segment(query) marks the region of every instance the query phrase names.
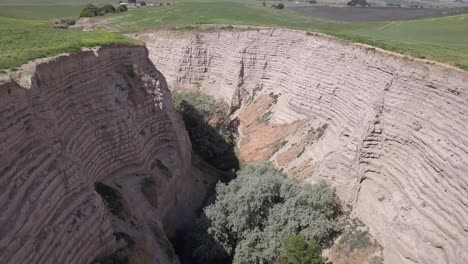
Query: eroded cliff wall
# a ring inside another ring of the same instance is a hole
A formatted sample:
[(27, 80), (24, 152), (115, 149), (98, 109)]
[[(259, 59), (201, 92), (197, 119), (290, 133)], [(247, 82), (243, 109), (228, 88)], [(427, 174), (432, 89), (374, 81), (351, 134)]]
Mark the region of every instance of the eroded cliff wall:
[[(193, 216), (193, 210), (201, 205), (206, 187), (191, 168), (190, 143), (182, 121), (173, 108), (165, 79), (148, 59), (145, 46), (112, 47), (79, 53), (25, 66), (24, 70), (13, 74), (13, 79), (0, 84), (0, 263), (88, 263), (122, 248), (126, 241), (131, 252), (130, 261), (134, 263), (178, 263), (167, 237), (185, 225)], [(101, 197), (95, 190), (96, 183), (105, 184), (110, 192)], [(127, 238), (126, 233), (134, 243), (119, 238)]]
[[(150, 51), (150, 58), (166, 77), (171, 89), (200, 87), (206, 92), (230, 102), (236, 109), (239, 105), (241, 158), (254, 160), (269, 148), (275, 150), (263, 158), (273, 160), (293, 174), (299, 171), (310, 181), (325, 179), (333, 183), (342, 198), (353, 205), (355, 211), (365, 222), (383, 246), (385, 263), (468, 263), (468, 115), (468, 74), (461, 71), (379, 52), (372, 48), (347, 44), (328, 37), (307, 35), (303, 32), (275, 29), (265, 29), (240, 32), (178, 33), (162, 31), (138, 35), (138, 39), (145, 40)], [(295, 153), (293, 158), (279, 160), (278, 155), (289, 152)], [(319, 129), (313, 140), (307, 141), (307, 133)], [(298, 146), (304, 146), (298, 152), (290, 151)], [(246, 151), (251, 151), (257, 156), (253, 158)], [(259, 120), (269, 124), (259, 126)], [(260, 126), (264, 126), (262, 133), (258, 132)], [(264, 114), (255, 116), (259, 110)], [(270, 101), (262, 103), (268, 96)]]

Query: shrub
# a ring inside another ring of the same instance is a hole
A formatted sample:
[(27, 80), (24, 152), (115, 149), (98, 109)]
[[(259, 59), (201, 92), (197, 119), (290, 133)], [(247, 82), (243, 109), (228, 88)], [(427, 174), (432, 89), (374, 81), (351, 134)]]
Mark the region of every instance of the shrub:
[(304, 235), (295, 235), (288, 238), (285, 242), (285, 258), (281, 262), (281, 264), (325, 264), (325, 260), (321, 255), (321, 251), (320, 247), (314, 240), (310, 240), (306, 239)]
[(221, 183), (217, 185), (216, 190), (217, 197), (215, 203), (205, 208), (204, 213), (198, 223), (197, 231), (192, 236), (197, 243), (194, 248), (193, 256), (200, 263), (219, 263), (227, 259), (232, 259), (232, 263), (272, 263), (280, 261), (285, 254), (285, 240), (294, 235), (301, 234), (305, 239), (317, 241), (321, 246), (330, 245), (340, 228), (336, 221), (340, 211), (337, 199), (334, 190), (324, 183), (313, 185), (299, 183), (287, 178), (279, 171), (267, 165), (263, 165), (256, 167), (250, 166), (240, 171), (237, 178), (226, 185)]
[(99, 8), (91, 4), (89, 4), (85, 6), (80, 14), (79, 18), (86, 17), (93, 17), (95, 16), (102, 15), (102, 14), (99, 9)]
[(348, 4), (346, 5), (351, 6), (369, 6), (368, 2), (365, 0), (352, 0), (346, 3)]
[(126, 12), (128, 10), (127, 6), (123, 5), (119, 5), (119, 7), (117, 9), (118, 12)]
[(116, 10), (114, 6), (110, 4), (107, 4), (103, 6), (99, 9), (101, 13), (112, 13), (116, 12)]

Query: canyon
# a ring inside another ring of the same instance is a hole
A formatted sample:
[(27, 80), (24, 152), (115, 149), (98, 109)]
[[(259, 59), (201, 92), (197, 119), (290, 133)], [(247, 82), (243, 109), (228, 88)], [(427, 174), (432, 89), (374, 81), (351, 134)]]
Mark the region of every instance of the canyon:
[[(205, 197), (210, 179), (192, 167), (190, 142), (181, 119), (172, 106), (171, 98), (164, 78), (149, 61), (146, 48), (142, 46), (123, 46), (97, 49), (35, 62), (25, 66), (0, 85), (0, 173), (0, 263), (90, 263), (94, 260), (130, 248), (133, 252), (129, 263), (179, 263), (167, 237), (189, 225)], [(109, 210), (106, 206), (113, 205)]]
[[(217, 177), (205, 174), (192, 163), (191, 144), (181, 118), (173, 108), (169, 90), (197, 89), (231, 104), (232, 118), (239, 121), (238, 145), (240, 159), (247, 163), (271, 162), (293, 177), (311, 183), (323, 180), (332, 184), (341, 199), (368, 227), (383, 249), (384, 263), (468, 263), (468, 134), (466, 130), (468, 122), (468, 73), (447, 66), (388, 53), (366, 46), (347, 43), (328, 36), (283, 29), (242, 29), (229, 31), (193, 32), (157, 30), (133, 35), (148, 46), (120, 46), (100, 48), (33, 62), (0, 82), (0, 248), (0, 263), (86, 263), (131, 248), (130, 263), (180, 263), (168, 239), (189, 226)], [(120, 212), (109, 206), (109, 197), (116, 197)]]
[(171, 89), (199, 89), (231, 104), (233, 116), (240, 120), (239, 155), (243, 161), (256, 163), (269, 160), (293, 176), (308, 182), (326, 181), (332, 183), (344, 203), (352, 206), (354, 213), (361, 218), (382, 246), (385, 263), (468, 263), (468, 231), (468, 147), (467, 120), (468, 104), (468, 73), (451, 67), (377, 50), (369, 46), (350, 44), (328, 36), (283, 29), (245, 29), (236, 31), (221, 31), (194, 33), (163, 31), (148, 32), (134, 36), (145, 42), (149, 50), (150, 58), (167, 79)]

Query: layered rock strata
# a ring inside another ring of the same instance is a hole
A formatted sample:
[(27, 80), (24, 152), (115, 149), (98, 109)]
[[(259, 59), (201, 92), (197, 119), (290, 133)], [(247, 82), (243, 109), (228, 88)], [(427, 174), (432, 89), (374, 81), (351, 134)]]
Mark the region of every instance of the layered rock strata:
[(28, 65), (0, 86), (0, 263), (87, 263), (123, 250), (128, 251), (132, 263), (179, 263), (166, 236), (172, 235), (193, 218), (193, 210), (199, 207), (207, 189), (191, 167), (191, 146), (182, 121), (173, 108), (165, 79), (147, 58), (147, 49), (141, 46), (105, 47)]
[[(277, 153), (270, 158), (290, 172), (305, 171), (302, 176), (309, 181), (324, 179), (333, 183), (341, 197), (353, 206), (355, 211), (371, 229), (384, 248), (385, 263), (468, 263), (468, 109), (468, 73), (452, 68), (381, 52), (369, 47), (348, 44), (335, 39), (296, 31), (276, 29), (264, 29), (241, 32), (179, 33), (161, 31), (143, 34), (137, 37), (146, 42), (150, 52), (150, 58), (166, 77), (172, 90), (197, 87), (232, 104), (234, 110), (240, 107), (240, 114), (254, 104), (259, 94), (273, 98), (268, 106), (268, 116), (260, 119), (274, 127), (295, 126), (279, 145), (275, 145)], [(307, 133), (312, 128), (320, 134), (301, 150), (290, 150), (295, 156), (291, 159), (280, 154), (293, 147), (302, 146)], [(258, 133), (259, 137), (248, 139), (249, 144), (258, 144), (276, 130), (272, 129), (269, 133)], [(309, 129), (297, 129), (298, 123), (305, 122)], [(242, 134), (242, 117), (240, 138), (254, 136)]]

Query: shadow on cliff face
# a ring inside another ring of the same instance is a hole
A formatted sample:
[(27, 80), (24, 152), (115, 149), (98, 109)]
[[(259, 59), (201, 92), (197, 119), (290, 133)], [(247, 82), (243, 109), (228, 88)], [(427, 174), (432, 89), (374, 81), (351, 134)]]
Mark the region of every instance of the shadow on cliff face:
[[(175, 106), (177, 110), (182, 116), (192, 144), (192, 149), (195, 154), (208, 163), (217, 169), (230, 172), (239, 170), (239, 161), (235, 152), (235, 144), (234, 131), (231, 124), (228, 120), (226, 112), (222, 110), (223, 106), (220, 106), (221, 103), (212, 98), (193, 92), (184, 92), (182, 93), (175, 93), (174, 97), (179, 96), (179, 100), (175, 99)], [(209, 106), (213, 109), (206, 110)], [(200, 99), (197, 97), (205, 97)], [(189, 97), (186, 99), (182, 98)]]

